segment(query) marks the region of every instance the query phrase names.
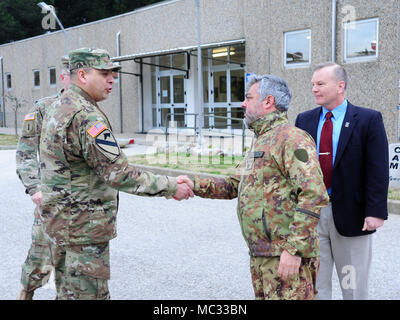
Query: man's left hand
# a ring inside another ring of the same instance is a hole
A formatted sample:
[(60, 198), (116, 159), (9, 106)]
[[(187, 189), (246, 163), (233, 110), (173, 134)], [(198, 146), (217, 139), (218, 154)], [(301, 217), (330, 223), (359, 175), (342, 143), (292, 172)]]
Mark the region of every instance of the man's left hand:
[(280, 259), (280, 263), (278, 269), (278, 275), (284, 280), (294, 275), (298, 274), (300, 265), (301, 263), (301, 257), (294, 255), (292, 255), (285, 250), (281, 253)]
[(366, 217), (365, 220), (364, 225), (362, 229), (362, 231), (370, 231), (375, 230), (380, 227), (384, 224), (384, 219), (380, 218), (372, 217)]

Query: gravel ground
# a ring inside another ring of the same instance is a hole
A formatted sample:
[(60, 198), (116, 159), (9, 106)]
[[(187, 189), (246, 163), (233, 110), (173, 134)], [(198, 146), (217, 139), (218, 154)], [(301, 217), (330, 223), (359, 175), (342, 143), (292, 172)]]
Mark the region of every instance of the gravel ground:
[[(164, 300), (179, 299), (254, 299), (249, 272), (249, 259), (246, 246), (242, 238), (236, 215), (236, 200), (209, 200), (196, 197), (185, 202), (178, 202), (161, 198), (146, 198), (120, 193), (120, 208), (118, 218), (118, 237), (111, 241), (111, 279), (109, 283), (112, 299), (159, 299)], [(20, 289), (20, 267), (26, 257), (30, 244), (30, 236), (34, 207), (15, 173), (15, 150), (0, 150), (0, 199), (1, 203), (0, 214), (0, 254), (1, 258), (0, 300), (14, 300)], [(400, 279), (399, 270), (400, 260), (399, 241), (400, 215), (390, 215), (388, 222), (374, 236), (373, 260), (370, 281), (370, 299), (400, 299)], [(55, 295), (54, 283), (50, 283), (36, 292), (35, 299), (54, 299)], [(145, 146), (132, 146), (126, 149), (127, 155), (143, 152)], [(335, 276), (334, 289), (334, 299), (342, 299), (337, 279)]]

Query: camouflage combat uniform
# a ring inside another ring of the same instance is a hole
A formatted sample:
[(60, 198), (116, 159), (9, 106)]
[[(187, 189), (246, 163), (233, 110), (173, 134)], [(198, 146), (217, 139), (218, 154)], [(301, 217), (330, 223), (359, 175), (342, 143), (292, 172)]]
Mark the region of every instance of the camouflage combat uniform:
[[(31, 196), (40, 191), (39, 146), (42, 123), (45, 114), (51, 104), (61, 97), (63, 89), (57, 94), (49, 97), (43, 98), (35, 102), (33, 110), (25, 116), (21, 139), (19, 139), (16, 154), (16, 170), (18, 176), (26, 188), (26, 193)], [(40, 218), (40, 207), (36, 206), (34, 214), (34, 221), (32, 229), (32, 243), (27, 256), (26, 260), (22, 266), (21, 282), (25, 291), (31, 292), (45, 284), (48, 280), (52, 269), (51, 264), (49, 243), (45, 236), (42, 222)]]
[[(230, 199), (238, 197), (237, 212), (243, 235), (249, 249), (252, 280), (256, 299), (313, 299), (316, 292), (315, 286), (316, 276), (319, 264), (319, 240), (316, 228), (319, 220), (320, 209), (328, 204), (329, 200), (323, 181), (322, 173), (319, 164), (314, 141), (307, 133), (289, 124), (286, 113), (275, 111), (252, 123), (251, 128), (255, 134), (255, 143), (236, 174), (227, 178), (195, 179), (195, 195), (208, 198)], [(301, 265), (299, 274), (284, 281), (277, 274), (280, 256), (283, 250), (301, 257)]]
[(170, 177), (154, 175), (129, 165), (126, 157), (119, 147), (107, 118), (90, 95), (80, 88), (72, 84), (58, 103), (46, 117), (44, 121), (41, 142), (41, 177), (43, 197), (42, 216), (46, 225), (46, 231), (53, 241), (53, 260), (55, 265), (57, 294), (59, 299), (110, 299), (107, 282), (110, 277), (109, 254), (109, 241), (116, 236), (116, 223), (118, 203), (118, 190), (144, 196), (164, 196), (171, 199), (177, 190), (176, 180)]

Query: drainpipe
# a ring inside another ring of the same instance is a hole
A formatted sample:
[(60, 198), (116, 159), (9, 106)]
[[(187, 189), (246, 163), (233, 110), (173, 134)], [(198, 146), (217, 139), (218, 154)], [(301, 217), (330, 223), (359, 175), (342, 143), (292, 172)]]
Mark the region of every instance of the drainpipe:
[[(121, 74), (119, 74), (118, 79), (118, 99), (119, 111), (120, 129), (120, 133), (123, 133), (123, 117), (122, 98), (122, 79)], [(120, 30), (116, 35), (117, 57), (121, 55), (120, 48)]]
[(140, 83), (141, 101), (141, 133), (145, 133), (144, 128), (144, 92), (143, 85), (144, 87), (143, 78), (143, 60), (141, 57), (140, 62)]
[(5, 107), (4, 102), (5, 104), (4, 93), (4, 88), (3, 69), (3, 57), (0, 57), (0, 84), (1, 88), (0, 95), (0, 105), (1, 107), (0, 112), (2, 112), (2, 117), (1, 122), (2, 120), (2, 126), (5, 127), (6, 125)]
[(331, 56), (331, 61), (334, 62), (336, 61), (336, 0), (332, 0), (332, 30), (331, 49), (332, 47)]

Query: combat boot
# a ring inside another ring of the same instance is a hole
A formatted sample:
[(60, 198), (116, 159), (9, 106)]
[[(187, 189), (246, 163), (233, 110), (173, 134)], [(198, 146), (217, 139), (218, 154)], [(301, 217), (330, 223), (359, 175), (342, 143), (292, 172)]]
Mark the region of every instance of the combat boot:
[(24, 289), (22, 289), (17, 299), (18, 300), (33, 300), (34, 291), (28, 291)]

